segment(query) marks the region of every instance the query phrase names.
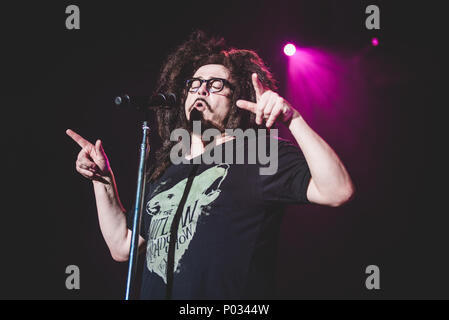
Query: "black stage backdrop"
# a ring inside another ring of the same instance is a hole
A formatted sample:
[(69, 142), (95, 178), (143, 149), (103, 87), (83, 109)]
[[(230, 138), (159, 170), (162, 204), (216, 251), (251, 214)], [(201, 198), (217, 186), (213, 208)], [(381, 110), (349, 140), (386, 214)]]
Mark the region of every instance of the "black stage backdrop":
[[(444, 119), (438, 112), (447, 108), (447, 102), (437, 99), (438, 94), (446, 93), (447, 81), (436, 80), (443, 69), (439, 58), (444, 54), (436, 46), (446, 40), (442, 9), (437, 1), (300, 1), (159, 1), (132, 2), (128, 1), (20, 2), (1, 6), (2, 59), (2, 190), (0, 299), (123, 299), (128, 264), (113, 262), (100, 232), (92, 185), (74, 170), (79, 147), (64, 133), (69, 127), (91, 141), (101, 138), (116, 176), (122, 203), (129, 210), (134, 200), (140, 132), (140, 115), (131, 110), (118, 111), (112, 107), (112, 98), (119, 93), (151, 94), (161, 64), (166, 56), (196, 28), (221, 36), (232, 46), (256, 50), (279, 79), (281, 96), (287, 94), (287, 61), (281, 50), (287, 40), (308, 48), (318, 48), (355, 60), (360, 87), (349, 88), (351, 107), (343, 121), (336, 125), (325, 109), (308, 111), (312, 126), (339, 154), (352, 176), (357, 188), (356, 199), (340, 208), (312, 206), (290, 208), (283, 222), (279, 246), (277, 295), (281, 299), (348, 299), (449, 298), (448, 253), (445, 158), (440, 154), (448, 145), (443, 142)], [(365, 9), (370, 3), (380, 7), (380, 30), (367, 30)], [(80, 7), (80, 30), (67, 30), (65, 8), (72, 4)], [(380, 269), (380, 290), (367, 290), (365, 267), (376, 264)], [(77, 265), (81, 273), (80, 290), (66, 290), (67, 265)], [(379, 37), (379, 47), (370, 47), (371, 37)], [(152, 136), (152, 143), (157, 146), (157, 137)]]

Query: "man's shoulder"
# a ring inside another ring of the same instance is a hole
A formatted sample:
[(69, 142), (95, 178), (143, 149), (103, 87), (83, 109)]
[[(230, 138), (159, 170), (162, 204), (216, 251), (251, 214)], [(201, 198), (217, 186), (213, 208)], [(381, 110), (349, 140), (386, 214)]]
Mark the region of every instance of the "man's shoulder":
[(236, 136), (233, 140), (237, 145), (243, 143), (246, 145), (250, 143), (259, 143), (261, 142), (276, 143), (281, 146), (290, 146), (288, 145), (294, 146), (294, 145), (291, 141), (291, 140), (281, 137), (270, 132), (269, 132), (262, 133), (254, 134), (250, 135), (246, 135)]
[(299, 147), (294, 143), (290, 140), (282, 137), (271, 135), (269, 135), (265, 137), (267, 144), (269, 147), (278, 145), (278, 150), (299, 150)]

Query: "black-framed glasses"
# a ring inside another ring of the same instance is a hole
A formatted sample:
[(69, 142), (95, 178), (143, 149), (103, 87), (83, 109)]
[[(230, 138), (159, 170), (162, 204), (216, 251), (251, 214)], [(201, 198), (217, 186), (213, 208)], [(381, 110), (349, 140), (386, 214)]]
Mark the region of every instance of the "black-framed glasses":
[(192, 79), (188, 79), (186, 82), (187, 89), (192, 93), (196, 93), (202, 85), (204, 83), (206, 83), (206, 89), (207, 89), (209, 93), (214, 93), (222, 91), (225, 86), (227, 86), (232, 89), (233, 87), (231, 83), (228, 80), (220, 78), (212, 78), (207, 80), (198, 78), (194, 78)]

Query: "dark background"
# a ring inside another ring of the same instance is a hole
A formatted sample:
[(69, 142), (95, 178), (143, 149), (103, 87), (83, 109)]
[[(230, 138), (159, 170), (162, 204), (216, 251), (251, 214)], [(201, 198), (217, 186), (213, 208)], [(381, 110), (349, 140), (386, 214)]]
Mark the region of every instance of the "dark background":
[[(436, 81), (443, 68), (438, 58), (444, 56), (437, 44), (447, 40), (444, 28), (443, 11), (436, 2), (382, 1), (211, 1), (116, 2), (84, 1), (1, 5), (2, 58), (2, 193), (0, 299), (123, 299), (128, 264), (113, 262), (99, 229), (92, 184), (75, 172), (74, 167), (79, 148), (64, 132), (69, 127), (92, 142), (101, 138), (116, 177), (122, 202), (128, 210), (133, 202), (137, 169), (140, 115), (132, 110), (114, 110), (111, 100), (118, 93), (151, 94), (161, 64), (166, 56), (196, 28), (222, 36), (234, 47), (257, 50), (280, 81), (279, 94), (285, 94), (286, 60), (280, 49), (287, 40), (309, 47), (318, 47), (360, 57), (360, 71), (366, 84), (359, 107), (366, 114), (344, 130), (358, 137), (356, 145), (348, 145), (327, 129), (329, 118), (314, 119), (314, 128), (337, 152), (347, 167), (357, 187), (355, 200), (339, 209), (315, 206), (291, 207), (284, 220), (279, 246), (278, 297), (288, 299), (311, 298), (355, 298), (368, 299), (391, 298), (449, 298), (447, 211), (445, 205), (445, 158), (438, 154), (447, 146), (438, 140), (444, 131), (444, 118), (438, 114), (448, 105), (437, 95), (445, 92), (445, 82)], [(370, 291), (365, 288), (365, 268), (372, 264), (380, 266), (382, 289)], [(81, 30), (65, 29), (65, 7), (71, 4), (79, 5), (81, 13)], [(365, 29), (365, 7), (370, 4), (379, 5), (381, 14), (381, 30)], [(79, 266), (81, 273), (81, 289), (69, 291), (65, 287), (65, 267), (72, 264)], [(380, 38), (380, 46), (365, 51), (373, 36)]]

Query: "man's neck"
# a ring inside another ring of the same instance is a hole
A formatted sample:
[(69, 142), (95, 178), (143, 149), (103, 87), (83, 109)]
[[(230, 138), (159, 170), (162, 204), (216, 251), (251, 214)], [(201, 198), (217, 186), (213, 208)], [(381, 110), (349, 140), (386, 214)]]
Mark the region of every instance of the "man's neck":
[[(196, 134), (191, 134), (191, 144), (190, 155), (186, 155), (186, 159), (190, 160), (191, 159), (200, 155), (205, 152), (205, 146), (200, 136)], [(230, 136), (224, 133), (223, 135), (219, 135), (215, 137), (214, 136), (215, 146), (216, 146), (226, 142), (235, 138), (234, 136)]]

